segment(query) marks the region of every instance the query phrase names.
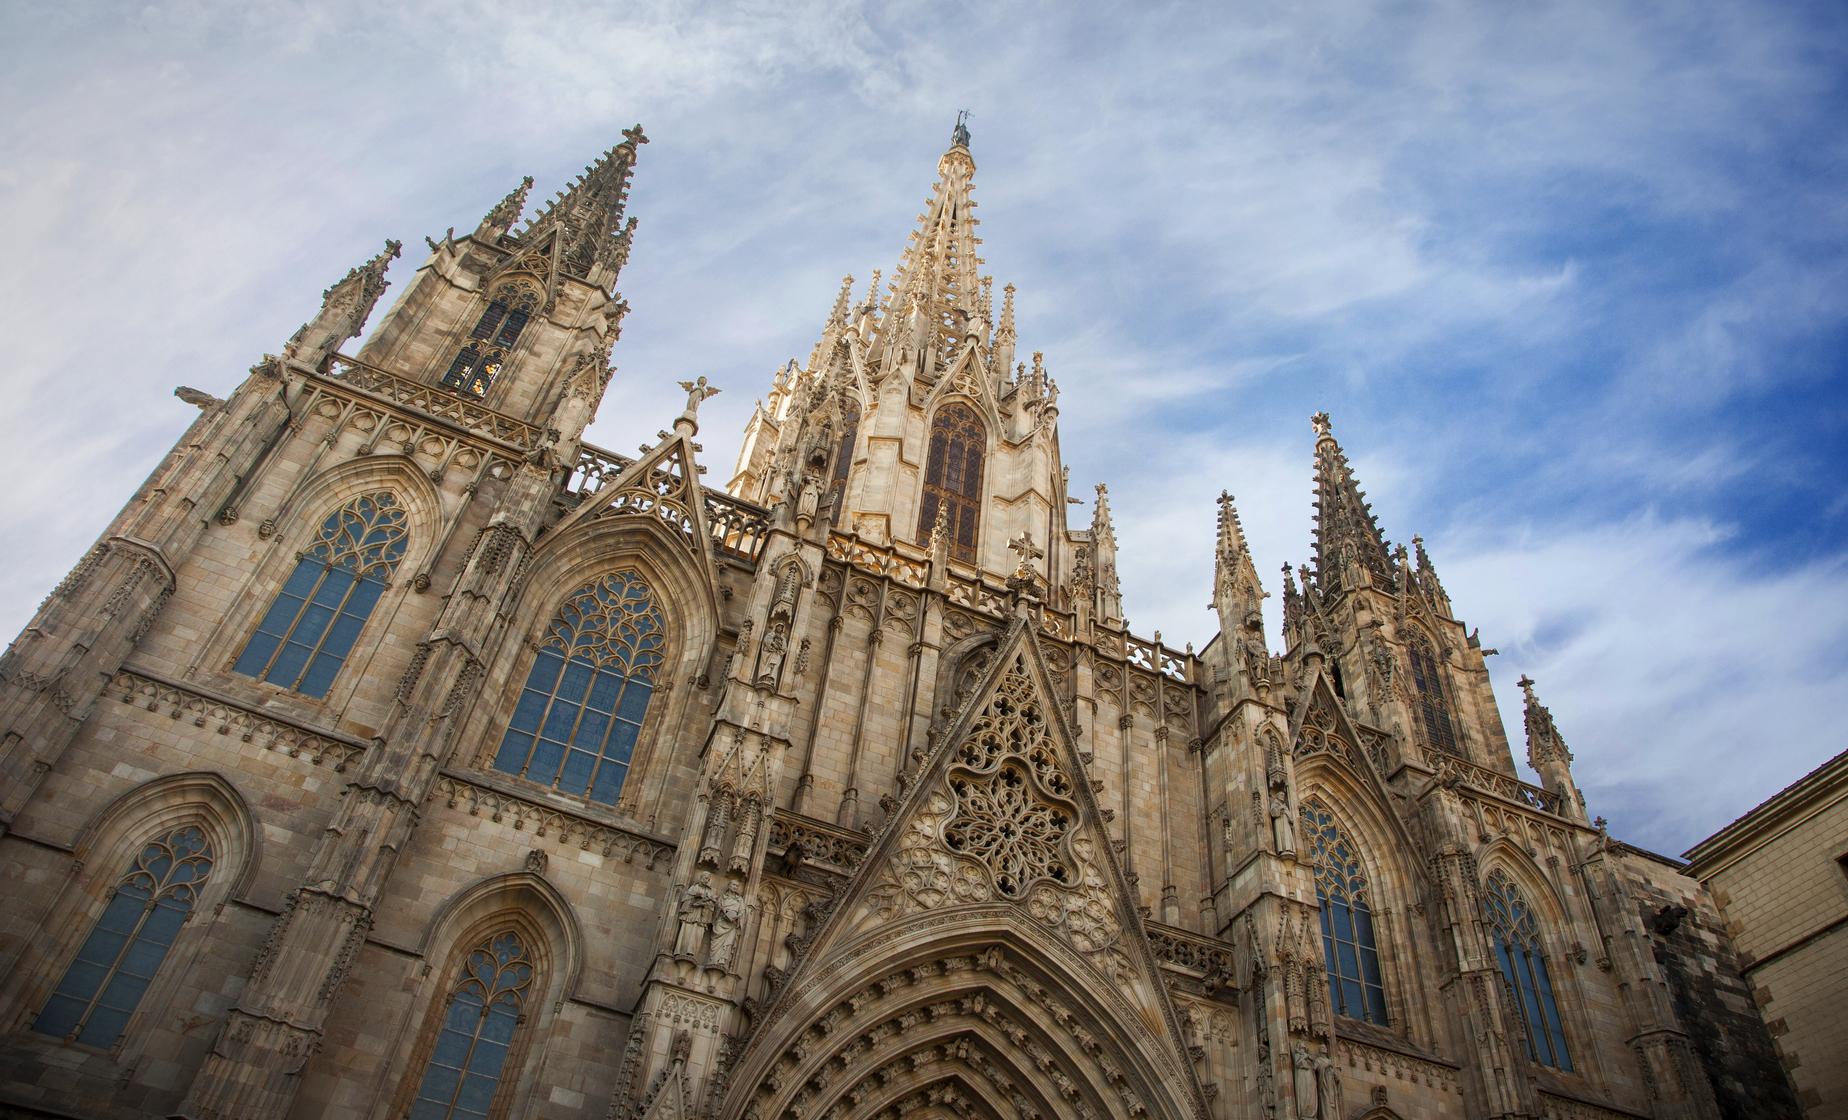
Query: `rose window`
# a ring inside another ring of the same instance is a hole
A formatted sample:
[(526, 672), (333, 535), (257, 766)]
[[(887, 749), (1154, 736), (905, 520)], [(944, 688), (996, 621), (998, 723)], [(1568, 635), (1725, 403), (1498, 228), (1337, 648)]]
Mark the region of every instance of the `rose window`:
[(950, 849), (982, 862), (992, 874), (997, 890), (1006, 897), (1021, 898), (1029, 885), (1043, 878), (1070, 885), (1076, 876), (1061, 855), (1063, 841), (1072, 824), (1072, 813), (1066, 808), (1036, 798), (1025, 770), (1011, 761), (987, 778), (959, 775), (950, 781), (959, 803), (957, 816), (943, 833)]

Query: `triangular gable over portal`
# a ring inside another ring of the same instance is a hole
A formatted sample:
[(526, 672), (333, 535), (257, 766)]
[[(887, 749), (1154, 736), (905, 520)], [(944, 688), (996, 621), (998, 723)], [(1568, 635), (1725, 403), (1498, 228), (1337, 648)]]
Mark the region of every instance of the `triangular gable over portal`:
[(731, 1103), (739, 1107), (746, 1084), (771, 1080), (770, 1069), (811, 1022), (837, 1020), (859, 1004), (843, 963), (876, 959), (899, 931), (926, 931), (947, 945), (979, 944), (987, 927), (997, 948), (1007, 936), (1045, 947), (1039, 965), (1062, 971), (1069, 989), (1089, 993), (1102, 1004), (1102, 1020), (1086, 1025), (1138, 1056), (1149, 1115), (1206, 1117), (1208, 1109), (1132, 894), (1029, 626), (1017, 621), (998, 649), (987, 678), (936, 746), (770, 1006), (760, 1018), (738, 1066)]

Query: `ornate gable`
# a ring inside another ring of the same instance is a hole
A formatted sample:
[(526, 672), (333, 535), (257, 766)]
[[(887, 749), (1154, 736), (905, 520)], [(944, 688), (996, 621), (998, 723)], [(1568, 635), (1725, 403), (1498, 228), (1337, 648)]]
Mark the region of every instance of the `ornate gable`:
[[(1092, 1029), (1118, 1038), (1149, 1077), (1136, 1092), (1152, 1095), (1146, 1115), (1207, 1115), (1204, 1096), (1179, 1040), (1183, 1037), (1073, 738), (1056, 701), (1029, 627), (1017, 622), (997, 650), (986, 678), (932, 752), (857, 871), (760, 1022), (739, 1068), (747, 1073), (772, 1064), (821, 999), (832, 999), (843, 962), (868, 960), (929, 930), (949, 960), (979, 940), (995, 947), (975, 966), (1003, 980), (1020, 971), (1004, 961), (999, 945), (1026, 943), (1036, 967), (1064, 973), (1066, 991), (1088, 993), (1102, 1003)], [(847, 1008), (858, 1008), (863, 998), (844, 991)]]

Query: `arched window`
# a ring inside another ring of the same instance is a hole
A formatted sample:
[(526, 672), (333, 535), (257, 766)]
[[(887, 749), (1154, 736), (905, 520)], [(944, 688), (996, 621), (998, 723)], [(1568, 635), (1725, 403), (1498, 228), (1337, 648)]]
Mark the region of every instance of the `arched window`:
[(506, 1059), (524, 1012), (528, 992), (533, 990), (534, 964), (518, 933), (509, 928), (489, 937), (469, 952), (447, 998), (440, 1028), (408, 1116), (413, 1120), (440, 1120), (487, 1117), (501, 1083)]
[(948, 530), (951, 557), (973, 564), (976, 556), (986, 432), (973, 408), (955, 401), (940, 410), (932, 422), (917, 535), (920, 543), (927, 543), (942, 509)]
[(615, 804), (625, 780), (666, 647), (664, 617), (638, 572), (624, 571), (598, 579), (571, 595), (551, 621), (494, 761), (494, 768), (603, 803)]
[(849, 471), (851, 467), (861, 413), (858, 403), (849, 398), (844, 401), (840, 413), (841, 433), (835, 449), (827, 500), (835, 524), (841, 524), (842, 507)]
[(213, 868), (214, 854), (202, 828), (189, 825), (167, 832), (146, 844), (116, 885), (103, 912), (33, 1025), (37, 1031), (99, 1048), (109, 1048), (117, 1042), (197, 901), (198, 891)]
[(528, 322), (537, 303), (537, 294), (527, 288), (516, 288), (499, 293), (489, 304), (442, 379), (442, 385), (468, 397), (479, 398), (486, 394)]
[(1388, 1026), (1388, 1019), (1366, 874), (1352, 841), (1339, 829), (1326, 806), (1313, 798), (1302, 803), (1301, 815), (1312, 855), (1331, 1005), (1337, 1014)]
[(1572, 1068), (1536, 919), (1516, 884), (1500, 868), (1490, 873), (1485, 893), (1485, 907), (1492, 930), (1498, 964), (1518, 1003), (1518, 1008), (1526, 1027), (1530, 1056), (1537, 1062), (1567, 1071)]
[(1458, 755), (1462, 753), (1455, 734), (1448, 702), (1444, 692), (1437, 661), (1428, 643), (1422, 637), (1414, 635), (1408, 644), (1408, 648), (1419, 713), (1429, 744), (1439, 750)]
[(324, 696), (402, 557), (407, 544), (406, 513), (391, 493), (382, 491), (355, 498), (327, 518), (313, 544), (301, 554), (295, 568), (236, 663), (234, 671), (315, 697)]

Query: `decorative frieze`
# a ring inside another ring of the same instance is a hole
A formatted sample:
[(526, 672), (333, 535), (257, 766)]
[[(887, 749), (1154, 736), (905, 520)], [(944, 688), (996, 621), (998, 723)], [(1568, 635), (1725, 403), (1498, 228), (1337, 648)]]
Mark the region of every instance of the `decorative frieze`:
[(1458, 1069), (1450, 1065), (1389, 1049), (1351, 1038), (1340, 1038), (1338, 1044), (1348, 1067), (1381, 1074), (1450, 1093), (1459, 1093)]
[(445, 773), (438, 780), (431, 799), (444, 801), (448, 807), (462, 809), (472, 816), (487, 816), (491, 821), (507, 824), (517, 830), (530, 830), (536, 838), (551, 838), (561, 845), (575, 843), (580, 850), (594, 851), (607, 858), (619, 855), (625, 863), (641, 862), (652, 870), (658, 861), (672, 854), (673, 847), (664, 842), (510, 794), (469, 780), (458, 775)]
[(360, 741), (267, 715), (195, 687), (184, 686), (149, 673), (123, 670), (112, 679), (109, 691), (124, 703), (134, 704), (177, 720), (188, 719), (194, 727), (208, 728), (221, 735), (236, 736), (238, 741), (320, 765), (331, 762), (334, 772), (342, 772), (367, 749)]

